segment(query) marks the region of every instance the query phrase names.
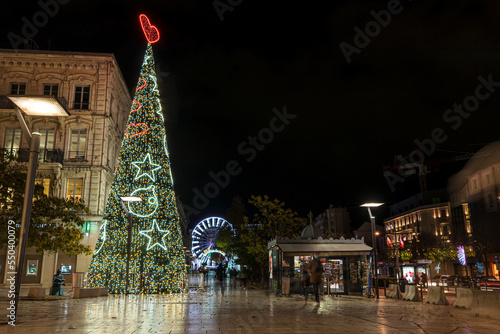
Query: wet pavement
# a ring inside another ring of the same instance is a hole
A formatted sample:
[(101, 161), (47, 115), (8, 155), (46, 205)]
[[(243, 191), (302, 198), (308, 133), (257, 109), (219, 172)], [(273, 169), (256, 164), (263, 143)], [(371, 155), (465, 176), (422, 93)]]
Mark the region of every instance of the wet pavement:
[[(500, 333), (500, 321), (493, 319), (473, 317), (468, 310), (454, 308), (450, 305), (442, 306), (388, 299), (383, 296), (383, 290), (379, 300), (351, 296), (333, 297), (323, 297), (320, 304), (310, 301), (306, 304), (301, 296), (279, 297), (260, 289), (232, 289), (226, 288), (223, 295), (218, 286), (209, 286), (204, 294), (190, 288), (188, 293), (176, 295), (112, 295), (105, 297), (82, 299), (21, 300), (16, 327), (8, 326), (4, 320), (0, 325), (0, 333), (31, 333), (35, 334), (52, 333), (245, 333), (438, 333)], [(6, 315), (8, 302), (0, 299), (1, 311)]]

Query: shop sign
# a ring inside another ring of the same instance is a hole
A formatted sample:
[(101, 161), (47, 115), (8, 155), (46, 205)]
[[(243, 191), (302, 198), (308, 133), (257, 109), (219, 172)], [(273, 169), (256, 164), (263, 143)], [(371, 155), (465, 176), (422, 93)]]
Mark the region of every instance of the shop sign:
[(432, 262), (432, 260), (426, 259), (419, 259), (418, 262), (420, 264), (431, 264)]

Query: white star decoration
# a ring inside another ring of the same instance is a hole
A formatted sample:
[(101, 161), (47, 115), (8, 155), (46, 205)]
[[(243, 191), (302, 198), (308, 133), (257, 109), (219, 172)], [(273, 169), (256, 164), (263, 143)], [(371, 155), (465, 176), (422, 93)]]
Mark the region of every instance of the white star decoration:
[[(153, 181), (155, 181), (155, 171), (161, 168), (161, 166), (152, 162), (150, 154), (148, 153), (142, 162), (133, 162), (132, 165), (136, 168), (138, 169), (136, 174), (135, 176), (135, 180), (136, 180), (144, 176), (150, 177), (149, 178)], [(142, 168), (138, 165), (145, 165)], [(146, 171), (142, 172), (141, 173), (141, 169)]]
[(149, 250), (153, 248), (153, 247), (157, 245), (166, 250), (165, 240), (164, 240), (170, 233), (169, 231), (160, 229), (156, 220), (155, 218), (152, 223), (151, 228), (152, 229), (148, 230), (139, 231), (139, 233), (143, 235), (149, 239), (149, 244), (148, 242), (147, 250)]

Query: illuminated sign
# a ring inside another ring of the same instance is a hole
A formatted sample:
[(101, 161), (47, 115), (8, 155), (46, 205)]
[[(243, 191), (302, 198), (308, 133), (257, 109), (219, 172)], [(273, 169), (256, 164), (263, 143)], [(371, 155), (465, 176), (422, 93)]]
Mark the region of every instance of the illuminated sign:
[(466, 258), (464, 246), (458, 246), (457, 248), (458, 252), (457, 254), (458, 260), (460, 264), (465, 266), (467, 264), (466, 262)]

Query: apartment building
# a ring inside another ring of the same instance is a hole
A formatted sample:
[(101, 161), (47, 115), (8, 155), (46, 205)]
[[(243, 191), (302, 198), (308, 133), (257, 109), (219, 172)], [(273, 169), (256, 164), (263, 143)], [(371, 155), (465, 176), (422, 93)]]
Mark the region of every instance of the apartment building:
[[(14, 112), (13, 107), (5, 95), (55, 95), (64, 103), (72, 116), (66, 117), (25, 117), (29, 130), (41, 133), (41, 147), (36, 178), (37, 183), (42, 184), (47, 195), (65, 198), (82, 198), (92, 213), (84, 218), (87, 222), (84, 228), (85, 236), (83, 243), (94, 246), (97, 239), (121, 144), (131, 103), (131, 95), (113, 54), (78, 52), (68, 52), (29, 50), (16, 51), (0, 49), (0, 142), (3, 155), (14, 154), (20, 162), (28, 162), (28, 146)], [(47, 287), (51, 285), (52, 276), (57, 268), (63, 266), (67, 271), (66, 282), (71, 283), (72, 273), (86, 272), (92, 256), (55, 254), (47, 253), (40, 255), (29, 249), (27, 253), (25, 266), (30, 268), (23, 277), (23, 283), (28, 286), (38, 286)], [(5, 282), (6, 251), (0, 249), (0, 285)]]

